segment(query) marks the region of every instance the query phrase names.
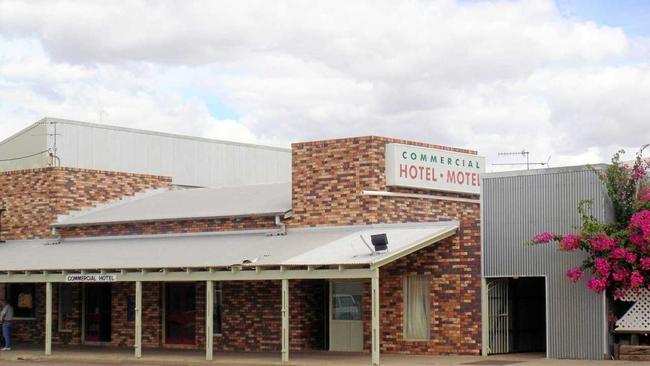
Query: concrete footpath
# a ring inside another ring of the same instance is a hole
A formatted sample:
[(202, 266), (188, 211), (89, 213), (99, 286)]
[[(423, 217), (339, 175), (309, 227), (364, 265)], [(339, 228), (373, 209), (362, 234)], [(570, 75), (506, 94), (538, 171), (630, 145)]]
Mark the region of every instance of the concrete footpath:
[[(115, 349), (92, 347), (55, 349), (51, 356), (44, 356), (41, 349), (21, 349), (0, 353), (0, 365), (22, 365), (26, 366), (37, 365), (61, 365), (70, 366), (93, 365), (169, 365), (179, 366), (220, 365), (253, 366), (287, 365), (280, 363), (280, 353), (215, 353), (213, 362), (205, 361), (203, 353), (194, 351), (160, 350), (143, 350), (143, 358), (135, 359), (129, 349)], [(486, 357), (470, 356), (415, 356), (388, 354), (381, 354), (381, 365), (392, 366), (416, 365), (439, 366), (531, 366), (570, 365), (579, 366), (596, 365), (619, 366), (625, 365), (636, 366), (646, 365), (650, 366), (650, 362), (616, 361), (595, 361), (546, 359), (543, 355), (534, 354), (507, 355)], [(291, 354), (289, 365), (304, 366), (370, 366), (370, 355), (363, 353), (337, 353), (336, 352), (295, 352)]]

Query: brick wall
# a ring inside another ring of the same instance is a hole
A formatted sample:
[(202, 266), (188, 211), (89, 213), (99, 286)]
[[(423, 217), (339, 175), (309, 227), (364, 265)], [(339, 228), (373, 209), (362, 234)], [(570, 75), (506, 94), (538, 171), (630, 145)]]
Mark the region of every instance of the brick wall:
[[(281, 281), (257, 281), (243, 282), (223, 282), (223, 334), (214, 336), (214, 349), (218, 351), (279, 351), (281, 347)], [(324, 309), (326, 301), (327, 282), (318, 280), (290, 281), (291, 350), (320, 349), (324, 347), (323, 329), (326, 325)], [(201, 282), (194, 283), (196, 296), (196, 336), (194, 345), (162, 345), (163, 284), (155, 282), (143, 282), (143, 328), (142, 339), (144, 348), (204, 349), (205, 345), (205, 284)], [(112, 318), (111, 329), (111, 341), (105, 345), (117, 347), (134, 347), (134, 320), (128, 321), (128, 300), (135, 295), (135, 283), (112, 283), (111, 288)], [(58, 324), (59, 287), (57, 283), (53, 287), (53, 344), (58, 345), (62, 344), (75, 345), (81, 344), (82, 284), (72, 284), (73, 312), (66, 331), (59, 331)], [(36, 288), (34, 320), (18, 320), (14, 322), (14, 338), (17, 343), (44, 344), (44, 285), (38, 284)]]
[[(455, 220), (460, 222), (459, 232), (452, 237), (382, 268), (380, 275), (382, 319), (381, 342), (382, 350), (389, 352), (440, 354), (479, 354), (481, 349), (480, 262), (480, 208), (478, 203), (473, 203), (430, 199), (363, 195), (362, 191), (367, 190), (431, 194), (432, 191), (389, 187), (385, 183), (385, 144), (398, 143), (476, 154), (472, 151), (379, 137), (361, 137), (344, 139), (292, 144), (292, 192), (293, 208), (289, 227), (444, 221)], [(403, 339), (403, 277), (410, 274), (428, 274), (431, 279), (431, 341), (407, 341)], [(369, 294), (366, 287), (364, 305), (364, 338), (365, 350), (370, 348)], [(477, 195), (435, 192), (436, 195), (477, 199)]]
[(70, 211), (94, 206), (99, 203), (115, 199), (148, 189), (168, 187), (171, 183), (171, 178), (159, 176), (67, 168), (41, 168), (4, 172), (0, 172), (0, 194), (2, 207), (7, 209), (2, 218), (2, 238), (7, 239), (25, 239), (51, 237), (51, 230), (48, 225), (54, 221), (59, 214), (66, 214)]
[[(383, 197), (363, 195), (361, 191), (368, 190), (431, 194), (431, 191), (388, 187), (385, 182), (385, 144), (390, 143), (400, 143), (467, 153), (476, 153), (473, 151), (381, 137), (370, 136), (365, 137), (298, 143), (292, 145), (292, 217), (289, 223), (289, 227), (297, 227), (327, 225), (342, 225), (434, 221), (457, 219), (466, 217), (466, 212), (478, 219), (478, 204), (470, 204), (427, 199)], [(475, 195), (462, 195), (450, 193), (436, 192), (437, 195), (471, 198), (479, 198)]]
[(254, 216), (250, 217), (211, 219), (182, 220), (120, 224), (113, 224), (71, 227), (62, 227), (58, 229), (59, 233), (62, 237), (81, 237), (104, 236), (134, 235), (147, 234), (188, 233), (220, 231), (262, 229), (273, 229), (278, 227), (275, 224), (275, 218), (271, 216)]

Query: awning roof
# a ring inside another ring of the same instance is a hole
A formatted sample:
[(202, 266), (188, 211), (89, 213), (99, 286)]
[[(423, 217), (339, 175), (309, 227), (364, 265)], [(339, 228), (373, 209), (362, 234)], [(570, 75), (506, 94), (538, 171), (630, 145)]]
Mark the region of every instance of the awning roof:
[[(100, 238), (68, 239), (58, 244), (51, 240), (35, 240), (9, 241), (0, 245), (0, 271), (52, 271), (75, 270), (191, 268), (214, 268), (238, 265), (263, 267), (267, 266), (302, 266), (359, 265), (380, 266), (454, 234), (459, 226), (457, 222), (401, 224), (289, 229), (286, 235), (274, 236), (261, 232), (218, 233)], [(370, 243), (370, 234), (386, 233), (389, 241), (389, 252), (373, 255), (362, 240), (361, 235)]]
[(260, 215), (272, 215), (283, 214), (291, 209), (291, 187), (289, 183), (216, 188), (202, 188), (159, 191), (132, 198), (127, 198), (112, 204), (99, 206), (95, 208), (74, 212), (69, 215), (61, 216), (58, 221), (50, 225), (55, 227), (134, 222), (227, 217), (236, 217)]

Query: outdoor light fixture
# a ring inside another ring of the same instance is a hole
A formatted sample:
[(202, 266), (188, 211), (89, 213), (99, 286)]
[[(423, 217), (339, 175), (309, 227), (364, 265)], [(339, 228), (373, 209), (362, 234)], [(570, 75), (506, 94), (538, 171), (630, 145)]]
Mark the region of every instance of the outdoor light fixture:
[(375, 252), (386, 251), (388, 248), (388, 241), (387, 236), (384, 232), (383, 234), (379, 234), (371, 235), (371, 242), (374, 247)]

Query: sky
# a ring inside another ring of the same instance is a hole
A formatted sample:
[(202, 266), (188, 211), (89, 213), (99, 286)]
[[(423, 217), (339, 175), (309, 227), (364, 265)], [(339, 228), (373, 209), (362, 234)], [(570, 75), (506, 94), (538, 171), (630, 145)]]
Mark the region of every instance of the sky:
[(46, 116), (213, 138), (288, 147), (291, 142), (365, 135), (379, 135), (474, 149), (487, 158), (487, 170), (522, 169), (516, 165), (498, 165), (525, 161), (523, 156), (503, 156), (498, 153), (530, 151), (530, 161), (559, 166), (606, 162), (620, 148), (632, 153), (650, 141), (650, 15), (650, 0), (538, 0), (506, 1), (454, 0), (252, 1), (10, 1), (0, 0), (0, 140)]

